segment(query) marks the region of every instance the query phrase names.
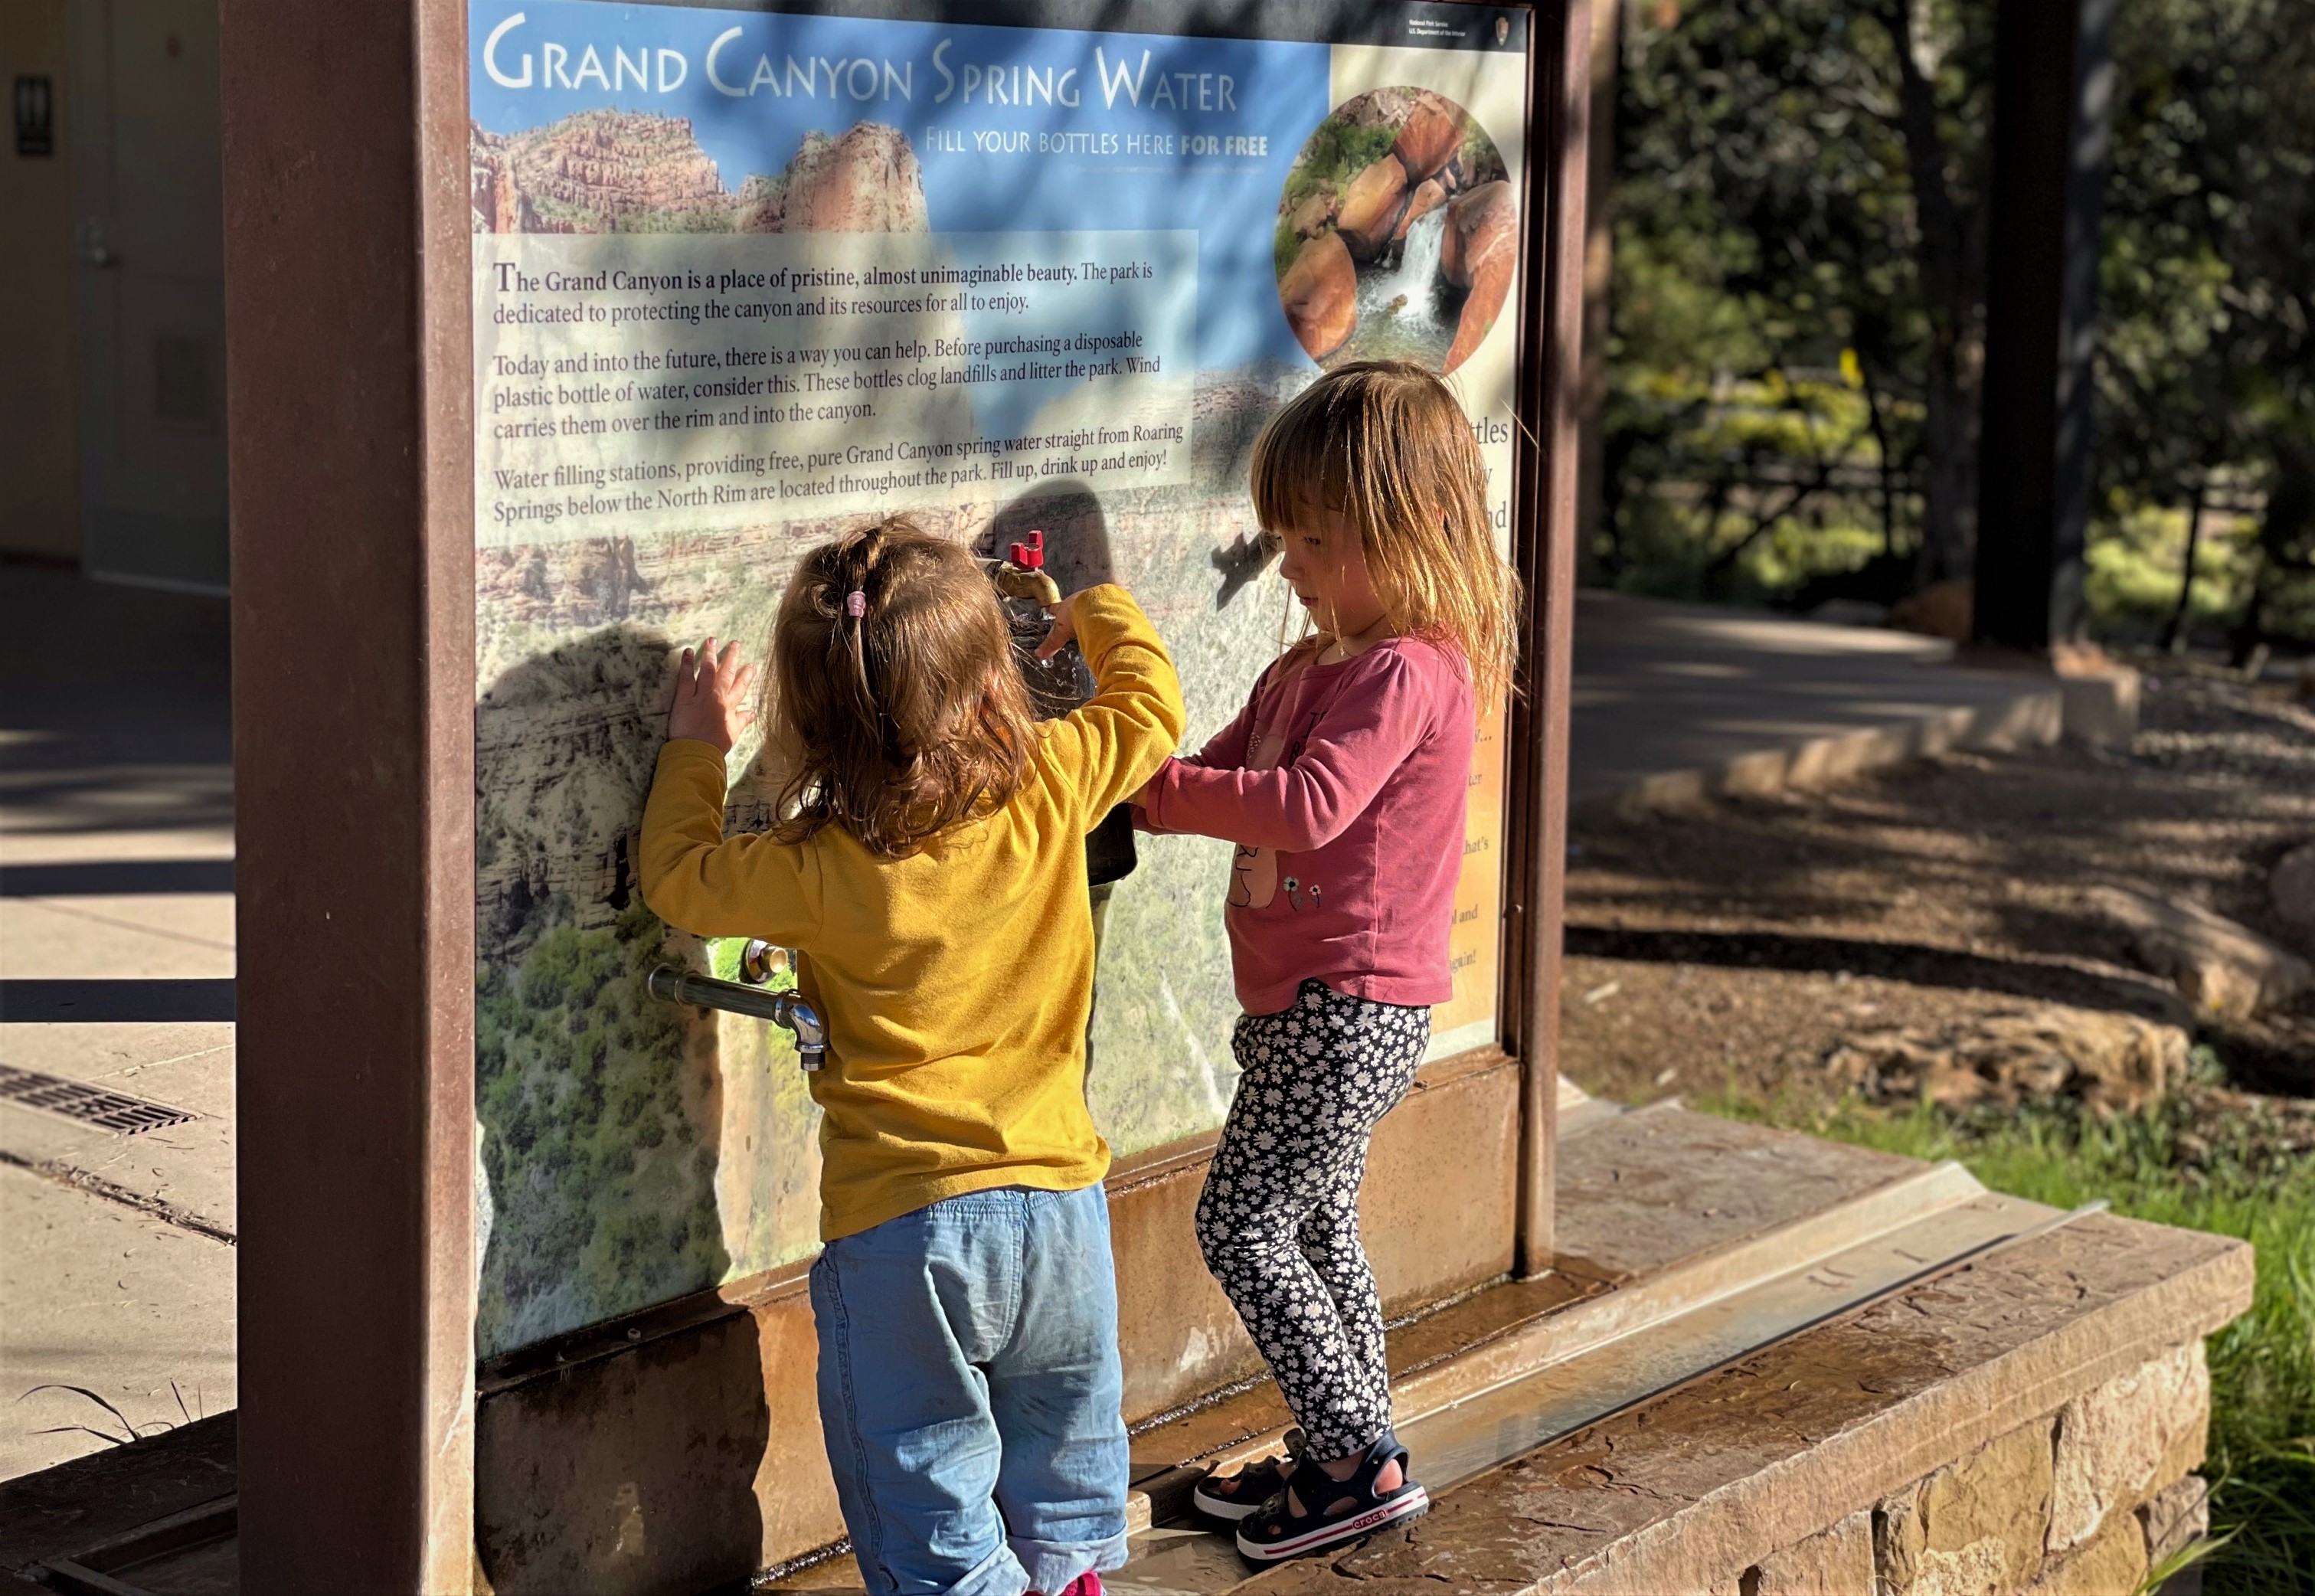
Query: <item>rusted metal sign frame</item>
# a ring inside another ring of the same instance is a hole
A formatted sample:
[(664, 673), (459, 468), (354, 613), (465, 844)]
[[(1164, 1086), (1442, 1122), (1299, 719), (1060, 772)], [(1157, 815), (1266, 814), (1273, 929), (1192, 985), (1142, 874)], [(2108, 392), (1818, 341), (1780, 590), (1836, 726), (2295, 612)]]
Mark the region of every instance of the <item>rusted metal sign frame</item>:
[[(473, 1547), (473, 473), (466, 22), (461, 0), (383, 0), (318, 9), (289, 0), (223, 0), (226, 125), (239, 915), (240, 1530), (244, 1591), (466, 1589)], [(1518, 1263), (1524, 1274), (1549, 1266), (1582, 293), (1588, 6), (1572, 0), (1534, 8), (1514, 498), (1515, 554), (1530, 594), (1521, 696), (1511, 718), (1502, 1006), (1504, 1043), (1522, 1060)]]
[(473, 508), (466, 25), (462, 0), (224, 0), (220, 14), (225, 137), (238, 963), (238, 1508), (241, 1588), (247, 1592), (464, 1591), (471, 1577), (473, 1485)]
[(1506, 815), (1509, 875), (1503, 965), (1503, 1045), (1521, 1060), (1521, 1098), (1515, 1273), (1527, 1279), (1548, 1271), (1553, 1260), (1559, 1005), (1567, 802), (1567, 745), (1576, 543), (1589, 95), (1590, 0), (1544, 0), (1533, 11), (1518, 409), (1524, 426), (1515, 443), (1515, 556), (1529, 595), (1519, 697), (1512, 706)]

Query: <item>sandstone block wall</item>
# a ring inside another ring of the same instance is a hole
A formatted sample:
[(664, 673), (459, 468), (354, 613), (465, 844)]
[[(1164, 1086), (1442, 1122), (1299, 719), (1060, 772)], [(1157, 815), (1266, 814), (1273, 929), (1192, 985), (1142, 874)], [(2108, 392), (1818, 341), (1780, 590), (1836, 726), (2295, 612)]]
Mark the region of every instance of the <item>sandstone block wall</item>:
[[(1743, 1572), (1731, 1592), (1744, 1596), (2132, 1596), (2149, 1569), (2190, 1542), (2208, 1526), (2204, 1482), (2190, 1472), (2202, 1462), (2210, 1408), (2210, 1377), (2200, 1341), (2178, 1348), (2068, 1403), (2062, 1410), (2020, 1427)], [(2191, 1596), (2200, 1579), (2193, 1570), (2163, 1587), (2167, 1596)]]

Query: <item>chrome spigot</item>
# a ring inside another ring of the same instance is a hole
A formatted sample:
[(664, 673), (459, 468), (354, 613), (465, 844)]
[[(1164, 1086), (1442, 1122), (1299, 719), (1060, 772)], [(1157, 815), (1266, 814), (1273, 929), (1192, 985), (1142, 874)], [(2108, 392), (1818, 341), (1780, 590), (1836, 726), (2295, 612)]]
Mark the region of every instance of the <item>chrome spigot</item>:
[(824, 1023), (814, 1008), (798, 993), (792, 991), (781, 995), (788, 1010), (784, 1022), (793, 1033), (802, 1068), (808, 1072), (817, 1072), (823, 1067), (827, 1050), (827, 1033)]
[(803, 1070), (814, 1073), (824, 1066), (827, 1045), (826, 1025), (811, 1004), (795, 991), (766, 992), (751, 986), (702, 976), (663, 964), (650, 971), (645, 987), (653, 998), (743, 1015), (776, 1024), (792, 1032)]
[(760, 938), (747, 940), (741, 954), (737, 974), (739, 981), (749, 986), (762, 986), (782, 970), (794, 970), (796, 966), (796, 956), (791, 950), (775, 945)]

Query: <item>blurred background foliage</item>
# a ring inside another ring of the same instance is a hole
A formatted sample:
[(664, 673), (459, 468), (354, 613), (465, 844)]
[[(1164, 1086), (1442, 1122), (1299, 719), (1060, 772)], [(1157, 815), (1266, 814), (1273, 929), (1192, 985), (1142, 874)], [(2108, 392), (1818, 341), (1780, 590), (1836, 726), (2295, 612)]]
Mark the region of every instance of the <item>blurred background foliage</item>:
[[(1628, 0), (1622, 16), (1615, 120), (1610, 390), (1603, 408), (1602, 518), (1586, 554), (1586, 579), (1634, 592), (1814, 608), (1832, 598), (1884, 605), (1968, 568), (1977, 491), (1976, 433), (1988, 253), (1985, 215), (1994, 36), (1993, 0)], [(2089, 590), (2094, 634), (2130, 643), (2198, 634), (2243, 657), (2266, 637), (2315, 643), (2315, 0), (2130, 0), (2116, 11), (2113, 141), (2102, 244)]]

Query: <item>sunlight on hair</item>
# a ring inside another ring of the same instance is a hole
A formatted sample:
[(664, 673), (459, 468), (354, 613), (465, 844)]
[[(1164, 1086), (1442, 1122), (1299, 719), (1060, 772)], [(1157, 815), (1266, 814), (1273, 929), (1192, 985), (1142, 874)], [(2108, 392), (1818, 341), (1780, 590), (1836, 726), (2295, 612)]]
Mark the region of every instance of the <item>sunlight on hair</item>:
[(773, 836), (792, 843), (839, 825), (879, 857), (907, 857), (944, 829), (1002, 808), (1020, 789), (1034, 744), (1034, 722), (1027, 691), (1013, 664), (1011, 637), (992, 588), (966, 551), (896, 516), (813, 548), (797, 566), (775, 622), (761, 715), (781, 778)]
[(1321, 377), (1287, 403), (1264, 429), (1254, 445), (1250, 489), (1259, 523), (1267, 534), (1285, 531), (1313, 504), (1338, 511), (1358, 528), (1370, 572), (1395, 633), (1450, 643), (1462, 652), (1482, 701), (1492, 702), (1510, 686), (1514, 669), (1521, 584), (1495, 546), (1487, 508), (1486, 467), (1469, 420), (1445, 383), (1423, 367), (1403, 360), (1349, 363)]

